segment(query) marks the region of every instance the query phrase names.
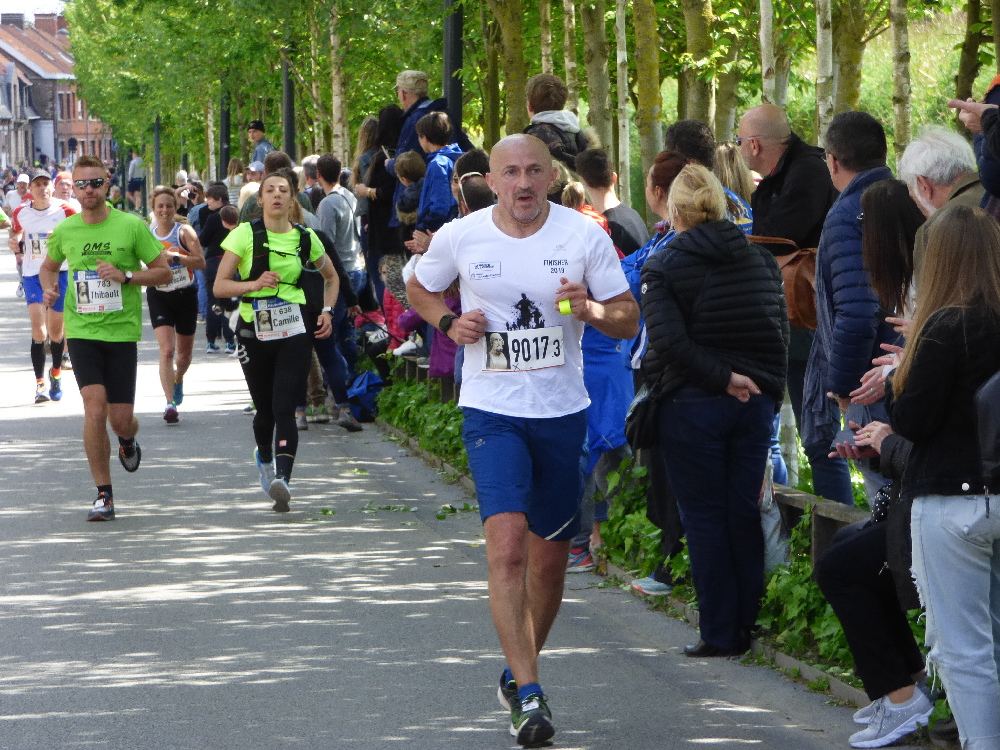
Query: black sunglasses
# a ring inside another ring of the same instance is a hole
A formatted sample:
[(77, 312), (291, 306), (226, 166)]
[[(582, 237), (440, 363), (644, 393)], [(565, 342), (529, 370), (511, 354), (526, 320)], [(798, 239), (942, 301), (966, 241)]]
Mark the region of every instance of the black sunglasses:
[(88, 179), (74, 180), (74, 186), (78, 189), (82, 190), (89, 186), (95, 189), (98, 189), (104, 186), (107, 181), (107, 178), (94, 178)]

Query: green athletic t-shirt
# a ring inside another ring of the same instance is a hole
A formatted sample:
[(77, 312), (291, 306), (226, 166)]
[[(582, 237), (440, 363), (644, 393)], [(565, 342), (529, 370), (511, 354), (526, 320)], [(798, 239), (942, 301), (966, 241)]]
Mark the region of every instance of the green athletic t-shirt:
[(122, 284), (122, 310), (107, 312), (78, 313), (74, 272), (87, 270), (96, 271), (98, 260), (110, 262), (122, 271), (139, 271), (142, 267), (140, 261), (147, 264), (157, 259), (163, 248), (139, 217), (113, 209), (106, 220), (96, 225), (84, 223), (81, 214), (76, 214), (59, 223), (48, 238), (48, 257), (58, 264), (68, 259), (70, 276), (65, 303), (65, 331), (68, 338), (97, 340), (108, 342), (136, 342), (142, 337), (142, 294), (140, 285)]
[[(278, 297), (292, 303), (305, 304), (305, 294), (296, 284), (302, 270), (298, 255), (300, 238), (299, 230), (295, 227), (288, 233), (273, 233), (267, 230), (267, 239), (270, 252), (269, 269), (279, 274), (281, 278), (277, 289), (266, 287), (260, 291), (250, 292), (243, 296), (251, 298), (265, 298)], [(241, 278), (247, 279), (251, 270), (253, 253), (253, 233), (249, 221), (238, 225), (221, 243), (221, 247), (239, 256), (238, 270)], [(313, 230), (307, 229), (311, 241), (310, 260), (314, 263), (325, 254), (323, 245)], [(250, 303), (240, 302), (240, 315), (245, 322), (252, 322), (252, 308)]]

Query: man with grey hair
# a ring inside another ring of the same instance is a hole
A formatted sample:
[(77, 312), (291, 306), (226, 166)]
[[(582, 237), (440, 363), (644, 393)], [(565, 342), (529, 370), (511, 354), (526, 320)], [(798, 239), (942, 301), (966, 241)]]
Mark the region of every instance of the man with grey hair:
[[(979, 177), (975, 155), (972, 148), (966, 140), (956, 133), (942, 128), (928, 128), (921, 133), (919, 137), (908, 145), (898, 165), (899, 178), (907, 184), (911, 196), (924, 215), (928, 217), (949, 202), (973, 207), (981, 205), (985, 192)], [(923, 255), (927, 241), (925, 224), (918, 229), (915, 241), (913, 262), (914, 280), (918, 280), (922, 267)]]
[(319, 204), (325, 196), (323, 189), (318, 183), (317, 163), (319, 159), (319, 154), (312, 154), (303, 158), (301, 162), (305, 184), (302, 192), (310, 201), (313, 213), (316, 213)]
[[(405, 70), (397, 75), (395, 90), (400, 105), (404, 111), (403, 118), (395, 155), (397, 157), (404, 152), (414, 150), (423, 155), (416, 129), (416, 123), (423, 116), (434, 111), (447, 112), (448, 106), (447, 99), (441, 98), (430, 100), (429, 95), (428, 75), (423, 71)], [(453, 127), (452, 142), (457, 143), (463, 152), (472, 150), (473, 146), (463, 131)], [(402, 192), (402, 185), (398, 184), (393, 200), (394, 204), (398, 202)], [(387, 162), (387, 170), (395, 178), (394, 159)], [(398, 221), (394, 211), (388, 226), (398, 226)]]

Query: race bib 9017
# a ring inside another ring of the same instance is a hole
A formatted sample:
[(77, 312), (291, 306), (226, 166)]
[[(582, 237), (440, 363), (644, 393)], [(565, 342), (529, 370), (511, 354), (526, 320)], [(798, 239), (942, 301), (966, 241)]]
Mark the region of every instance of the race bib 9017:
[(87, 270), (74, 272), (74, 278), (77, 312), (83, 314), (119, 311), (123, 309), (122, 288), (119, 282), (108, 279), (101, 279), (96, 271)]
[(545, 328), (504, 331), (491, 331), (486, 333), (486, 347), (483, 371), (496, 372), (523, 372), (564, 365), (563, 326), (554, 326)]
[(305, 328), (300, 306), (277, 297), (269, 298), (252, 301), (253, 321), (256, 338), (261, 341), (275, 340), (305, 333)]

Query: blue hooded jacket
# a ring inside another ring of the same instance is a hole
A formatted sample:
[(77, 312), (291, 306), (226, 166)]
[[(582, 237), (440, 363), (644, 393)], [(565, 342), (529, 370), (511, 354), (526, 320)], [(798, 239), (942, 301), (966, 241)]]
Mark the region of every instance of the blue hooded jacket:
[(423, 231), (436, 231), (451, 218), (452, 210), (457, 204), (451, 189), (451, 180), (455, 162), (463, 152), (457, 144), (451, 144), (425, 156), (427, 164), (420, 199), (415, 229)]

